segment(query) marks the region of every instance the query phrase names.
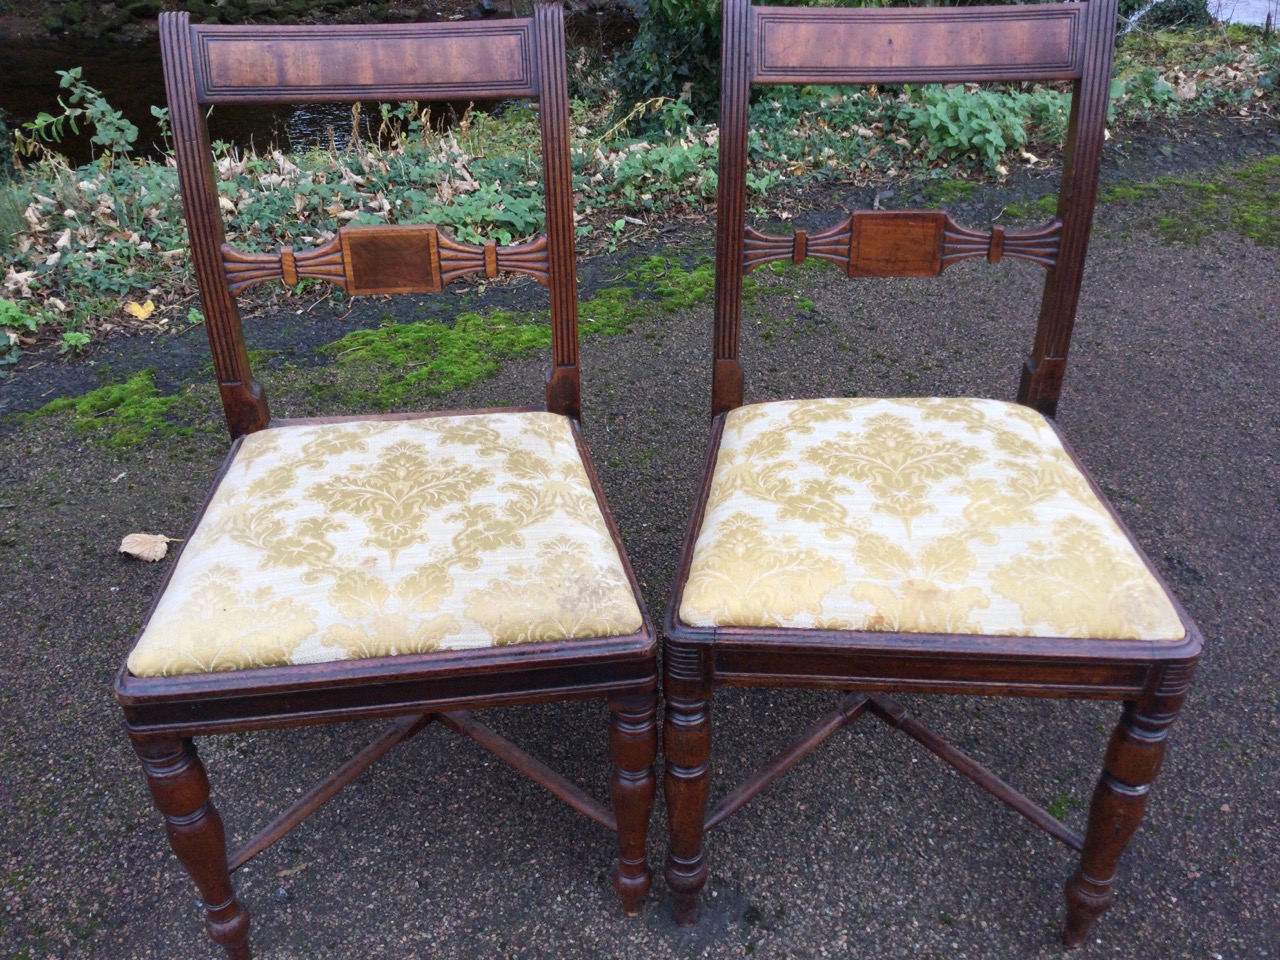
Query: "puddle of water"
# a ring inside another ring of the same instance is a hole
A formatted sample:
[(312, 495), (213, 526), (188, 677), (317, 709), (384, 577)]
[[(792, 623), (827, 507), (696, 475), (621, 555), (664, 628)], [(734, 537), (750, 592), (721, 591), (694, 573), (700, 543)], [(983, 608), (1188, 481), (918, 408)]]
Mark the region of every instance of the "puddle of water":
[(1243, 24), (1263, 25), (1269, 13), (1273, 26), (1280, 28), (1280, 0), (1210, 0), (1210, 10), (1216, 19)]
[[(107, 101), (140, 129), (135, 151), (141, 155), (159, 155), (160, 131), (149, 109), (165, 102), (158, 38), (136, 44), (62, 39), (0, 45), (0, 107), (8, 112), (10, 126), (34, 119), (39, 112), (57, 113), (60, 91), (57, 71), (82, 66), (82, 80), (102, 91)], [(330, 130), (338, 148), (347, 146), (351, 130), (351, 110), (348, 104), (311, 104), (277, 107), (226, 105), (217, 107), (209, 117), (211, 137), (242, 145), (304, 148), (330, 145)], [(569, 18), (569, 42), (604, 50), (629, 41), (634, 24), (624, 18), (586, 14)], [(70, 135), (57, 149), (78, 163), (92, 158), (88, 134)], [(465, 111), (468, 103), (441, 103), (433, 105), (432, 118), (443, 128)], [(364, 117), (373, 115), (376, 128), (376, 106), (366, 103)], [(477, 109), (492, 109), (494, 105), (476, 102)]]

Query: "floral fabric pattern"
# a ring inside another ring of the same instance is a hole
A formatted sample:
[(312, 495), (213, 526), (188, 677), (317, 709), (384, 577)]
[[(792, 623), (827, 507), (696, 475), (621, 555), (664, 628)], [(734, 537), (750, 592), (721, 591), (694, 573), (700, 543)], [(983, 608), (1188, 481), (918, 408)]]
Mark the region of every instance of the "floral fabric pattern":
[(184, 551), (161, 601), (127, 662), (136, 676), (187, 674), (627, 634), (640, 630), (642, 617), (565, 417), (536, 411), (276, 427), (246, 437)]
[(1178, 641), (1186, 632), (1170, 600), (1079, 470), (1044, 417), (1025, 406), (991, 400), (930, 398), (922, 399), (833, 399), (755, 404), (732, 410), (727, 417), (705, 514), (680, 609), (680, 621), (693, 626), (793, 627), (864, 631)]

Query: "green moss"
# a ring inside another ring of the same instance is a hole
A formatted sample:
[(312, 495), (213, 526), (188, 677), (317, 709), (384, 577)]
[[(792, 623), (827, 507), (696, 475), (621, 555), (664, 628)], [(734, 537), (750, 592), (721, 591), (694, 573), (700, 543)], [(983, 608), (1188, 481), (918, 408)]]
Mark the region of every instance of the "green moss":
[(929, 182), (922, 192), (926, 200), (925, 206), (932, 207), (943, 207), (953, 203), (967, 199), (976, 190), (977, 184), (971, 181), (949, 178), (943, 178)]
[(81, 432), (102, 435), (109, 446), (120, 448), (128, 447), (154, 437), (164, 435), (191, 435), (191, 428), (173, 423), (168, 417), (180, 395), (161, 396), (154, 383), (152, 370), (148, 369), (136, 373), (123, 383), (109, 384), (81, 396), (57, 398), (30, 416), (39, 416), (71, 411), (75, 428)]
[(1036, 200), (1024, 205), (1016, 202), (1008, 204), (1004, 210), (1012, 219), (1031, 219), (1052, 217), (1056, 214), (1058, 198), (1052, 194), (1045, 194)]
[(1243, 168), (1223, 186), (1222, 193), (1230, 200), (1232, 225), (1241, 233), (1261, 244), (1280, 247), (1280, 155), (1274, 155), (1256, 164)]
[(677, 261), (656, 255), (648, 258), (645, 262), (629, 271), (623, 278), (637, 283), (656, 298), (662, 310), (668, 312), (689, 308), (699, 303), (710, 299), (714, 291), (714, 263), (709, 260), (703, 260), (690, 270)]
[[(388, 409), (415, 395), (439, 395), (480, 382), (496, 373), (504, 360), (525, 357), (550, 348), (552, 336), (548, 313), (544, 311), (527, 314), (504, 310), (462, 312), (451, 324), (432, 319), (411, 323), (388, 323), (376, 329), (356, 331), (320, 349), (354, 372), (370, 375), (368, 391), (331, 384), (313, 384), (309, 389), (315, 399), (351, 401)], [(675, 259), (654, 255), (628, 270), (621, 278), (626, 284), (604, 288), (579, 304), (579, 332), (583, 338), (627, 333), (638, 320), (687, 309), (711, 300), (714, 290), (714, 263), (704, 259), (689, 268)], [(744, 280), (744, 299), (750, 301), (765, 289), (752, 277)], [(798, 307), (811, 311), (813, 302), (797, 296)], [(769, 285), (770, 294), (791, 292)]]
[(1253, 164), (1225, 172), (1212, 181), (1194, 181), (1165, 176), (1152, 183), (1119, 184), (1109, 188), (1102, 196), (1103, 202), (1134, 201), (1159, 197), (1159, 209), (1155, 224), (1165, 241), (1197, 243), (1218, 231), (1234, 231), (1263, 245), (1280, 246), (1280, 155), (1275, 155)]
[(1127, 183), (1121, 183), (1112, 185), (1102, 190), (1099, 197), (1099, 202), (1104, 204), (1115, 203), (1136, 202), (1146, 198), (1158, 189), (1157, 184)]
[(502, 359), (520, 357), (551, 344), (550, 323), (531, 321), (511, 311), (497, 310), (486, 314), (471, 312), (460, 314), (452, 325), (432, 320), (406, 324), (389, 324), (374, 330), (355, 331), (322, 349), (337, 355), (341, 363), (388, 370), (378, 378), (379, 393), (375, 401), (384, 406), (394, 404), (411, 392), (438, 395), (479, 382), (497, 371)]

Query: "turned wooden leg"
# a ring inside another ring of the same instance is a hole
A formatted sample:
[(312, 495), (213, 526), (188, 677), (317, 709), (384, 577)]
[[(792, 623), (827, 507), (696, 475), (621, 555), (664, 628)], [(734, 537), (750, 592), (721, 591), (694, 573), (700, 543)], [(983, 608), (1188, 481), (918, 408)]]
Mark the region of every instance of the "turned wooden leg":
[(709, 712), (711, 692), (710, 652), (701, 645), (681, 646), (668, 641), (664, 654), (664, 691), (666, 702), (664, 732), (665, 766), (664, 789), (667, 806), (670, 843), (665, 869), (666, 881), (674, 896), (676, 922), (684, 926), (697, 921), (699, 895), (707, 879), (708, 871), (703, 852), (703, 837), (709, 789), (709, 766), (711, 735)]
[(1066, 885), (1067, 915), (1063, 942), (1072, 947), (1082, 944), (1095, 920), (1110, 906), (1114, 896), (1112, 886), (1118, 861), (1142, 820), (1148, 793), (1164, 757), (1166, 736), (1186, 698), (1195, 665), (1177, 664), (1162, 669), (1139, 700), (1125, 703), (1121, 719), (1110, 740), (1101, 777), (1093, 796), (1080, 866)]
[(170, 842), (176, 855), (195, 883), (206, 907), (206, 928), (211, 938), (225, 949), (230, 960), (250, 960), (248, 935), (250, 919), (248, 913), (236, 900), (229, 873), (224, 828), (219, 814), (209, 799), (210, 788), (205, 770), (190, 739), (155, 742), (134, 741), (134, 748), (140, 758), (155, 805), (164, 816)]
[(612, 766), (610, 789), (617, 823), (619, 858), (612, 875), (613, 883), (627, 915), (637, 915), (653, 881), (647, 857), (647, 834), (656, 788), (656, 779), (653, 769), (657, 751), (656, 719), (657, 711), (657, 685), (643, 692), (614, 695), (609, 700), (611, 714), (610, 751)]

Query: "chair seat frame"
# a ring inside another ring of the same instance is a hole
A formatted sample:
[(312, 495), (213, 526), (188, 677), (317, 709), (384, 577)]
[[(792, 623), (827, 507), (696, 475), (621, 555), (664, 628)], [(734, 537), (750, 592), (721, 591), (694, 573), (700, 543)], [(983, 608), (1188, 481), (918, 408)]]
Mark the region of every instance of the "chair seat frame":
[[(743, 275), (763, 262), (816, 256), (837, 263), (851, 276), (936, 276), (955, 259), (984, 255), (993, 263), (1012, 253), (1009, 241), (1048, 272), (1035, 344), (1023, 372), (1017, 400), (1052, 419), (1057, 407), (1092, 218), (1111, 64), (1115, 0), (1014, 7), (879, 9), (813, 9), (751, 6), (750, 0), (724, 0), (715, 336), (713, 354), (711, 434), (700, 487), (666, 610), (663, 653), (665, 779), (670, 841), (664, 876), (674, 894), (677, 923), (694, 923), (708, 873), (704, 834), (738, 811), (837, 730), (868, 713), (899, 729), (1082, 857), (1067, 886), (1066, 944), (1077, 946), (1111, 903), (1118, 858), (1141, 822), (1147, 796), (1162, 759), (1168, 730), (1185, 701), (1204, 639), (1050, 418), (1066, 451), (1169, 598), (1187, 632), (1181, 642), (695, 626), (680, 622), (679, 613), (711, 489), (727, 413), (743, 404), (743, 375), (738, 355)], [(1074, 86), (1058, 215), (1049, 227), (1019, 235), (965, 230), (937, 211), (860, 212), (814, 236), (774, 237), (745, 226), (745, 186), (748, 94), (752, 84), (980, 81), (1034, 79), (1070, 79)], [(1111, 700), (1124, 702), (1122, 716), (1111, 737), (1083, 836), (908, 715), (887, 692)], [(825, 688), (845, 694), (834, 708), (709, 812), (712, 733), (710, 704), (715, 686)], [(909, 232), (933, 237), (924, 251), (908, 250)]]
[[(339, 285), (349, 293), (436, 292), (464, 273), (526, 272), (549, 288), (554, 342), (543, 407), (501, 408), (504, 413), (544, 410), (567, 417), (584, 467), (642, 618), (641, 628), (629, 635), (165, 677), (139, 677), (121, 667), (114, 684), (127, 729), (173, 848), (204, 900), (207, 931), (232, 960), (249, 958), (249, 913), (235, 896), (230, 875), (306, 819), (391, 749), (435, 722), (470, 739), (619, 837), (613, 884), (627, 913), (638, 913), (651, 884), (645, 838), (656, 787), (657, 640), (580, 427), (576, 288), (563, 12), (558, 5), (539, 4), (530, 18), (479, 24), (324, 27), (225, 27), (192, 25), (186, 13), (161, 14), (162, 53), (186, 224), (232, 446), (192, 528), (197, 527), (247, 434), (279, 426), (489, 414), (498, 410), (459, 410), (378, 416), (273, 419), (250, 366), (235, 294), (256, 283), (313, 276)], [(457, 244), (429, 226), (344, 227), (328, 245), (309, 251), (245, 254), (227, 245), (219, 212), (205, 112), (215, 103), (458, 99), (530, 97), (538, 99), (548, 229), (535, 241), (510, 247)], [(393, 719), (386, 731), (272, 821), (237, 852), (228, 855), (225, 831), (193, 740), (197, 737), (380, 718)], [(603, 697), (609, 706), (610, 808), (471, 716), (473, 710)], [(182, 555), (180, 550), (146, 618), (153, 614)]]

